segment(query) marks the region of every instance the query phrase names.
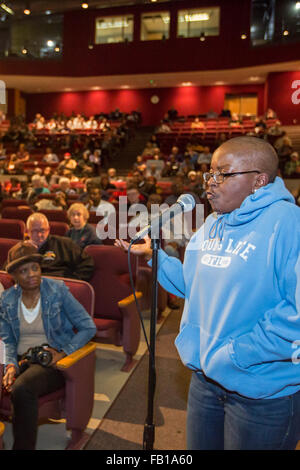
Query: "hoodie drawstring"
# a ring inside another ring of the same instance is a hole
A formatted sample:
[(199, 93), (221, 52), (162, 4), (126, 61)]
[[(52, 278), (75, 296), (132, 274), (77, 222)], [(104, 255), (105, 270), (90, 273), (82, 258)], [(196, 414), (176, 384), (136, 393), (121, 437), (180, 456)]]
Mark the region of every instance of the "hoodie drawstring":
[(223, 220), (224, 219), (224, 215), (217, 219), (211, 227), (209, 233), (209, 239), (213, 239), (216, 238), (217, 235), (219, 239), (222, 240), (223, 235), (225, 227), (225, 224)]

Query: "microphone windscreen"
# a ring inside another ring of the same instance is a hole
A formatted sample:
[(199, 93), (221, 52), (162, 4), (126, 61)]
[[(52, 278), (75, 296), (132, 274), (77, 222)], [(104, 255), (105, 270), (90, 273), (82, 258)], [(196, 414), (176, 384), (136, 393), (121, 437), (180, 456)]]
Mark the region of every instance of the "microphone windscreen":
[(190, 194), (183, 194), (177, 199), (177, 203), (179, 203), (182, 207), (183, 205), (183, 212), (188, 212), (192, 210), (195, 206), (196, 203), (194, 197)]

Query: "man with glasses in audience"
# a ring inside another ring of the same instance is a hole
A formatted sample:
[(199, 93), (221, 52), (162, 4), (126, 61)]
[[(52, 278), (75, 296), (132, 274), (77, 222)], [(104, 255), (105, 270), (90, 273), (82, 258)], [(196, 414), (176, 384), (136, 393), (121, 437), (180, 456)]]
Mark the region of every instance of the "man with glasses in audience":
[(50, 229), (47, 217), (41, 213), (34, 213), (27, 218), (26, 225), (26, 229), (28, 237), (31, 243), (38, 248), (38, 253), (44, 256), (41, 264), (42, 274), (44, 275), (77, 279), (88, 281), (92, 276), (94, 268), (93, 258), (86, 253), (75, 243), (69, 238), (50, 234)]
[[(167, 291), (186, 299), (179, 332), (175, 343), (183, 363), (193, 371), (188, 398), (187, 419), (187, 449), (212, 450), (290, 450), (295, 448), (300, 437), (300, 377), (299, 373), (300, 341), (300, 209), (278, 175), (278, 157), (273, 147), (262, 139), (245, 136), (231, 139), (220, 146), (213, 154), (210, 171), (204, 174), (207, 196), (214, 212), (208, 216), (201, 228), (192, 236), (186, 249), (184, 263), (160, 250), (158, 258), (158, 280)], [(150, 238), (146, 238), (144, 244), (132, 246), (132, 252), (144, 255), (149, 261), (152, 255)], [(116, 244), (127, 250), (128, 244), (117, 239)]]

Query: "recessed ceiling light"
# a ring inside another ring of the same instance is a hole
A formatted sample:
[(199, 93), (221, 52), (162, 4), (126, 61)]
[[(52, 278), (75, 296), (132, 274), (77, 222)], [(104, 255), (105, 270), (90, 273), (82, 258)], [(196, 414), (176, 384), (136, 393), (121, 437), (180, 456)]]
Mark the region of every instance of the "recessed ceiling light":
[(183, 82), (182, 81), (181, 86), (187, 86), (187, 87), (192, 85), (192, 82)]
[(244, 40), (247, 38), (247, 35), (244, 33), (241, 34), (241, 39)]
[(22, 54), (26, 55), (28, 52), (28, 50), (24, 47), (22, 50)]
[(124, 85), (120, 87), (123, 89), (127, 89), (131, 88), (127, 85)]
[(213, 84), (218, 85), (225, 85), (225, 82), (223, 81), (217, 81)]
[(261, 79), (261, 77), (257, 76), (253, 76), (249, 77), (249, 80), (252, 81), (257, 81)]
[(88, 3), (86, 2), (82, 2), (81, 6), (83, 9), (87, 9), (88, 7)]
[(289, 31), (288, 30), (284, 30), (283, 33), (284, 36), (288, 36), (289, 35)]
[(46, 15), (50, 15), (51, 14), (51, 10), (46, 10), (45, 13)]
[(91, 87), (91, 90), (99, 90), (103, 89), (99, 86), (95, 86)]
[(52, 40), (48, 40), (47, 42), (47, 46), (49, 47), (53, 47), (54, 46), (54, 42)]
[(73, 90), (71, 89), (73, 88), (64, 88), (64, 91), (68, 92)]

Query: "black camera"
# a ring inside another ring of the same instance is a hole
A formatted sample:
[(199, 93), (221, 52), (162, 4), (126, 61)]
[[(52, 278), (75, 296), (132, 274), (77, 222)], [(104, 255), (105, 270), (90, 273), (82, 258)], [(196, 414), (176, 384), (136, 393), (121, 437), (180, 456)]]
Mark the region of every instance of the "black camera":
[(34, 364), (39, 364), (45, 367), (49, 366), (52, 361), (53, 356), (51, 352), (43, 348), (50, 346), (47, 344), (42, 344), (41, 346), (33, 347), (29, 348), (27, 352), (23, 354), (22, 359), (26, 359), (29, 363)]

